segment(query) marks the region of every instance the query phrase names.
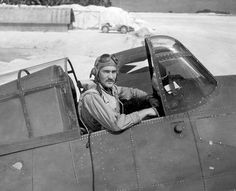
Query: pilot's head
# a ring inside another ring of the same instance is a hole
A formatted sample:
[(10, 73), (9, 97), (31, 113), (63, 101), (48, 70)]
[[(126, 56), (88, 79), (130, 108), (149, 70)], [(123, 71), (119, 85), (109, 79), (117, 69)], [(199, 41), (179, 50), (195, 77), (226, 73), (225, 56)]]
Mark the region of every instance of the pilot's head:
[(117, 76), (118, 72), (118, 63), (116, 59), (113, 55), (108, 54), (104, 54), (102, 55), (96, 59), (94, 66), (94, 67), (91, 72), (90, 77), (93, 75), (95, 76), (95, 82), (97, 82), (101, 84), (104, 88), (111, 88), (114, 84), (116, 81)]

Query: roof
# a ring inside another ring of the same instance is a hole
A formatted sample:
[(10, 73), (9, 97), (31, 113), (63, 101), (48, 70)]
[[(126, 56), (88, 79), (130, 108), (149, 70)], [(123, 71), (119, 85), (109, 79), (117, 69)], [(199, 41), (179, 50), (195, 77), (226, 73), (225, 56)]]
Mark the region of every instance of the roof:
[(14, 23), (18, 24), (19, 23), (40, 24), (70, 24), (75, 20), (73, 10), (70, 8), (61, 8), (41, 7), (29, 7), (27, 6), (23, 7), (3, 6), (4, 7), (0, 7), (0, 23)]

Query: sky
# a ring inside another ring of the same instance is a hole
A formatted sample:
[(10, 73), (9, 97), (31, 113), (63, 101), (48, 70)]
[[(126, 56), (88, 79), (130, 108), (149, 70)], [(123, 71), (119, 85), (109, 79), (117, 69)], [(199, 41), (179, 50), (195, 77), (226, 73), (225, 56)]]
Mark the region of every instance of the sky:
[(129, 11), (148, 12), (183, 12), (192, 13), (201, 10), (205, 9), (209, 9), (215, 11), (222, 11), (229, 12), (233, 14), (236, 14), (236, 0), (148, 0), (144, 1), (130, 0), (112, 0), (112, 4), (113, 6), (117, 6)]

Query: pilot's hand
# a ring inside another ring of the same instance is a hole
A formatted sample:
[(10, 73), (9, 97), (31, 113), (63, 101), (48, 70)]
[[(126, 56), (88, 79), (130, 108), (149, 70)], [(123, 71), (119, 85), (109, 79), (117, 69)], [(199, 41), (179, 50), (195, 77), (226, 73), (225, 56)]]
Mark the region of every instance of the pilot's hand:
[(152, 113), (154, 114), (150, 116), (158, 116), (159, 117), (160, 116), (158, 111), (156, 107), (151, 108), (153, 109), (155, 113)]
[(153, 95), (148, 95), (146, 98), (146, 99), (150, 104), (152, 107), (158, 108), (160, 105), (159, 100), (152, 96)]
[(145, 118), (149, 118), (152, 117), (150, 118), (154, 117), (159, 116), (159, 114), (156, 108), (148, 108), (138, 111), (139, 118), (142, 120)]

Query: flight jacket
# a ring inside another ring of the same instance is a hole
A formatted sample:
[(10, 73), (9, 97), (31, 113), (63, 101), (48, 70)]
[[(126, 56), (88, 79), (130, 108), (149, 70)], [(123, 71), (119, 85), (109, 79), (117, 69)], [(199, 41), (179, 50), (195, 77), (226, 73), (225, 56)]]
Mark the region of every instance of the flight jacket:
[(101, 92), (98, 92), (96, 86), (84, 92), (80, 97), (78, 108), (80, 119), (87, 128), (92, 132), (104, 129), (114, 132), (120, 131), (127, 128), (132, 126), (140, 122), (141, 120), (138, 114), (138, 112), (134, 112), (126, 115), (120, 112), (120, 99), (125, 100), (123, 99), (129, 100), (132, 98), (136, 98), (145, 99), (147, 93), (141, 90), (133, 88), (123, 87), (118, 86), (114, 85), (112, 89), (112, 94), (109, 93), (99, 84)]

